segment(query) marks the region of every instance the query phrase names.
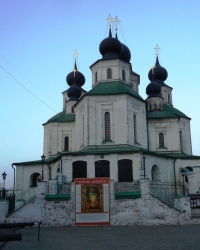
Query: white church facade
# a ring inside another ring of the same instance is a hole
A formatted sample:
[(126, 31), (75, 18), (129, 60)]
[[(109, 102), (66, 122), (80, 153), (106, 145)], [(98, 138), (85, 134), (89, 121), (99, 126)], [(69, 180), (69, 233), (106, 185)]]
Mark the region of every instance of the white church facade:
[(87, 93), (83, 88), (86, 79), (83, 74), (77, 70), (76, 59), (73, 71), (68, 74), (66, 78), (69, 88), (63, 92), (63, 110), (43, 124), (44, 128), (44, 154), (42, 160), (28, 162), (12, 163), (16, 167), (15, 188), (16, 194), (37, 186), (39, 181), (49, 183), (56, 181), (62, 184), (74, 183), (75, 178), (96, 178), (107, 177), (120, 188), (120, 183), (127, 185), (146, 178), (151, 182), (159, 183), (170, 190), (173, 195), (178, 196), (200, 192), (200, 156), (192, 156), (192, 149), (190, 125), (190, 118), (173, 106), (172, 87), (165, 84), (168, 74), (166, 69), (160, 65), (158, 55), (157, 56), (155, 65), (149, 72), (148, 76), (150, 81), (146, 89), (147, 97), (144, 101), (139, 92), (140, 76), (133, 71), (131, 63), (131, 53), (128, 47), (119, 41), (118, 37), (110, 28), (108, 37), (103, 40), (99, 46), (101, 57), (90, 66), (92, 74), (92, 88)]

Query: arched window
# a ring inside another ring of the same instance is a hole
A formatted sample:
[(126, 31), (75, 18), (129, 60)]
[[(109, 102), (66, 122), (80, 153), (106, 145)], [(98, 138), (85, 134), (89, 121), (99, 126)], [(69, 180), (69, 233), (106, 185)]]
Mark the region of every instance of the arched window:
[(154, 110), (157, 110), (157, 104), (155, 102), (154, 106)]
[(159, 146), (160, 148), (164, 148), (164, 134), (163, 133), (159, 133)]
[(122, 71), (122, 80), (125, 81), (126, 79), (126, 73), (124, 69)]
[(112, 70), (113, 69), (109, 68), (107, 70), (107, 79), (112, 79)]
[(40, 180), (39, 176), (40, 177), (41, 177), (39, 173), (36, 172), (36, 173), (31, 174), (30, 179), (30, 187), (37, 187), (37, 183), (39, 179)]
[(134, 142), (137, 142), (137, 125), (136, 114), (134, 114), (133, 117), (133, 130), (134, 136), (133, 134), (134, 140)]
[(168, 96), (168, 103), (171, 104), (171, 98), (169, 93)]
[(95, 84), (98, 80), (97, 75), (97, 72), (95, 72)]
[(156, 181), (160, 181), (160, 172), (159, 168), (156, 164), (152, 166), (151, 175), (152, 173), (152, 180)]
[(111, 136), (110, 125), (110, 113), (109, 112), (105, 112), (104, 118), (105, 128), (105, 141), (107, 141), (111, 140)]
[(95, 164), (95, 177), (110, 177), (110, 162), (106, 160), (98, 160), (100, 161), (96, 161)]
[(69, 151), (69, 138), (67, 135), (64, 139), (64, 151)]
[(181, 153), (183, 149), (182, 150), (183, 147), (182, 142), (183, 144), (182, 139), (182, 131), (179, 131), (180, 143), (180, 145)]
[(118, 161), (118, 182), (132, 182), (133, 180), (133, 173), (132, 164), (132, 160), (127, 159), (123, 159)]
[(83, 161), (77, 161), (73, 162), (73, 182), (75, 178), (87, 178), (87, 162)]

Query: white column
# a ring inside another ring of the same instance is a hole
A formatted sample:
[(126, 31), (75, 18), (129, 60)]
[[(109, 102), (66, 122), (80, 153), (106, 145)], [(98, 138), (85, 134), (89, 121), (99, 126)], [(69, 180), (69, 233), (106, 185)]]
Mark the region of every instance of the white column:
[(181, 212), (183, 212), (191, 215), (191, 212), (190, 199), (189, 197), (181, 197), (180, 200), (180, 206)]
[(87, 177), (90, 178), (94, 178), (95, 176), (95, 156), (93, 155), (88, 155), (87, 158)]
[(141, 195), (148, 195), (149, 193), (149, 179), (140, 179), (140, 185)]
[(118, 170), (118, 163), (117, 154), (113, 155), (110, 155), (108, 160), (110, 161), (110, 179), (116, 181), (118, 180), (118, 174), (117, 176)]
[(67, 178), (67, 182), (73, 181), (72, 180), (72, 166), (73, 168), (72, 163), (72, 158), (73, 157), (69, 156), (63, 160), (63, 173), (66, 177)]
[(46, 181), (38, 181), (37, 184), (37, 192), (36, 190), (37, 195), (44, 194), (46, 193), (46, 189), (45, 191), (46, 187)]

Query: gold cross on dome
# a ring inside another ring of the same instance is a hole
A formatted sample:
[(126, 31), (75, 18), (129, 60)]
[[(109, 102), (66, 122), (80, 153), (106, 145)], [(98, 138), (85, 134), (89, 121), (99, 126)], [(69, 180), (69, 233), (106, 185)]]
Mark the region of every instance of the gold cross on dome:
[(109, 17), (108, 15), (107, 20), (108, 21), (110, 28), (111, 26), (112, 21), (113, 23), (113, 19), (109, 13)]
[(156, 54), (157, 55), (158, 55), (160, 48), (157, 43), (155, 49), (154, 47)]
[(118, 23), (119, 25), (120, 21), (117, 16), (116, 16), (114, 20), (113, 21), (115, 24), (115, 29), (117, 33), (118, 27)]
[(73, 53), (74, 60), (76, 60), (78, 56), (78, 53), (75, 48), (75, 51)]
[(152, 66), (151, 70), (152, 68), (152, 74), (154, 74), (154, 69), (157, 67), (153, 66)]
[(74, 71), (74, 77), (75, 77), (77, 69), (74, 67), (73, 73)]
[(78, 56), (78, 52), (75, 50), (73, 54), (74, 60), (74, 68), (73, 70), (74, 74), (74, 78), (77, 70), (76, 61)]

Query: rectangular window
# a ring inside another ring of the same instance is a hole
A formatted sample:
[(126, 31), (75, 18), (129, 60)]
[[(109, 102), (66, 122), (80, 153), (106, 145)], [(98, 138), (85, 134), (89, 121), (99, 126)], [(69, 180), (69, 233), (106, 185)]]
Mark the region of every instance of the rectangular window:
[(128, 159), (123, 159), (118, 161), (118, 182), (133, 182), (133, 175), (132, 164), (132, 160)]
[(67, 135), (64, 139), (64, 151), (69, 151), (69, 138)]
[(104, 119), (105, 125), (105, 140), (107, 141), (111, 140), (110, 124), (110, 114), (111, 113), (107, 112), (106, 111)]
[(190, 201), (191, 208), (200, 208), (200, 199), (198, 198), (191, 198)]
[(133, 130), (134, 136), (133, 134), (135, 144), (137, 141), (137, 123), (136, 116), (134, 113), (133, 118)]
[(164, 134), (163, 133), (159, 133), (159, 146), (160, 148), (164, 148)]
[(112, 79), (112, 70), (113, 69), (109, 68), (107, 70), (107, 79)]
[(180, 141), (180, 146), (181, 152), (183, 152), (182, 145), (182, 131), (179, 131)]
[(124, 69), (122, 71), (122, 80), (125, 81), (126, 79), (126, 73)]
[(97, 76), (97, 72), (95, 72), (95, 82), (96, 84), (98, 80)]

